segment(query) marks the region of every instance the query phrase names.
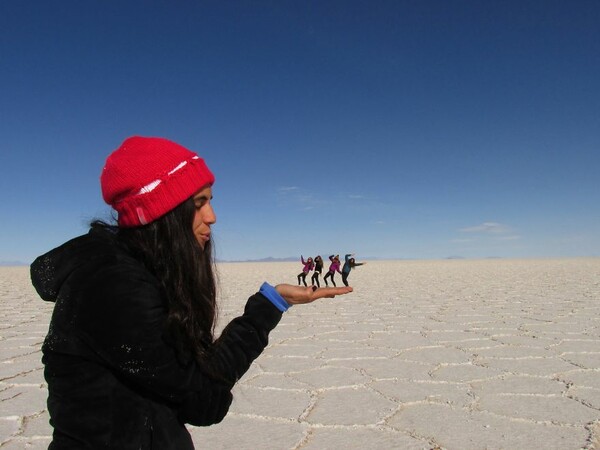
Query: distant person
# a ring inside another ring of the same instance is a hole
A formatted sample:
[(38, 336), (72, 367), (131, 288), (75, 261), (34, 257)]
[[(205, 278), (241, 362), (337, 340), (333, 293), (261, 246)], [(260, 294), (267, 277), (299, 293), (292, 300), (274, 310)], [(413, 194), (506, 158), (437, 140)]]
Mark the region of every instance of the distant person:
[(346, 254), (345, 257), (345, 261), (344, 265), (342, 269), (342, 280), (345, 286), (348, 286), (348, 282), (347, 280), (349, 275), (352, 268), (366, 264), (366, 262), (359, 263), (355, 261), (354, 257), (353, 259), (354, 254)]
[(243, 314), (231, 321), (217, 339), (214, 335), (217, 308), (211, 228), (217, 220), (212, 205), (214, 176), (202, 159), (184, 147), (166, 139), (137, 137), (127, 138), (107, 159), (100, 178), (104, 200), (115, 209), (119, 217), (114, 225), (94, 220), (87, 234), (73, 239), (36, 259), (31, 266), (32, 283), (43, 300), (55, 302), (49, 330), (42, 348), (48, 392), (48, 409), (54, 434), (49, 449), (193, 449), (193, 442), (185, 424), (204, 426), (221, 422), (232, 403), (232, 388), (267, 345), (269, 332), (276, 326), (289, 306), (352, 292), (351, 287), (313, 289), (281, 283), (273, 287), (265, 282), (247, 301)]
[(311, 278), (311, 282), (313, 286), (321, 287), (320, 286), (320, 284), (319, 277), (322, 272), (323, 268), (323, 261), (322, 257), (319, 255), (315, 257), (314, 261), (315, 265), (313, 274)]
[(313, 270), (314, 266), (313, 257), (309, 257), (306, 262), (301, 254), (301, 262), (304, 266), (302, 271), (301, 273), (297, 275), (298, 281), (298, 285), (300, 285), (301, 281), (303, 282), (304, 286), (307, 286), (306, 280), (306, 276)]
[(339, 255), (331, 255), (330, 254), (329, 259), (331, 262), (327, 273), (324, 278), (324, 280), (326, 284), (326, 286), (328, 286), (327, 279), (330, 278), (332, 283), (335, 288), (336, 286), (336, 282), (335, 284), (334, 277), (336, 272), (341, 274), (340, 267), (341, 263), (340, 262)]

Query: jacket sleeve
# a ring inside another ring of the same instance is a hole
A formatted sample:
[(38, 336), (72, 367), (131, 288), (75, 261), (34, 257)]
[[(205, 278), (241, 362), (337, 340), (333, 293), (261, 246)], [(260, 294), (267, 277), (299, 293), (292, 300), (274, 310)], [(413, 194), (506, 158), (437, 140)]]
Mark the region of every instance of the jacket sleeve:
[(181, 421), (195, 425), (207, 425), (221, 421), (227, 412), (232, 400), (231, 387), (248, 369), (253, 360), (262, 352), (268, 342), (268, 334), (277, 324), (281, 318), (282, 313), (259, 293), (249, 298), (242, 316), (232, 320), (215, 343), (211, 352), (211, 362), (218, 376), (212, 377), (192, 359), (185, 365), (177, 357), (175, 351), (164, 339), (163, 334), (167, 311), (156, 280), (143, 270), (121, 270), (116, 274), (114, 266), (94, 273), (95, 280), (85, 292), (86, 304), (77, 315), (77, 333), (103, 364), (142, 390), (162, 399), (176, 408)]
[[(261, 294), (257, 293), (247, 301), (243, 315), (232, 320), (223, 331), (213, 346), (211, 354), (210, 363), (223, 378), (221, 382), (229, 393), (234, 384), (238, 381), (264, 349), (268, 343), (268, 334), (277, 324), (281, 318), (282, 314), (274, 305)], [(197, 425), (202, 418), (203, 393), (197, 390), (189, 393), (179, 415), (182, 421)], [(227, 413), (226, 409), (223, 416)]]

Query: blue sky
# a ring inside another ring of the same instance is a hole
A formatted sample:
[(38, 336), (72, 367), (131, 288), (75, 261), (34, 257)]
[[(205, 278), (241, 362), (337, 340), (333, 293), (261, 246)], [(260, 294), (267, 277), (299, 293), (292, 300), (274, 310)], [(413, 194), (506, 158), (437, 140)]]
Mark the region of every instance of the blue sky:
[(0, 222), (0, 261), (27, 261), (68, 239), (86, 231), (89, 220), (111, 215), (100, 194), (99, 175), (106, 156), (130, 135), (162, 136), (175, 140), (202, 155), (216, 175), (214, 206), (219, 220), (214, 229), (218, 257), (227, 260), (354, 252), (358, 258), (533, 257), (600, 256), (600, 3), (596, 1), (416, 1), (157, 1), (5, 0), (0, 2), (1, 188), (5, 193)]

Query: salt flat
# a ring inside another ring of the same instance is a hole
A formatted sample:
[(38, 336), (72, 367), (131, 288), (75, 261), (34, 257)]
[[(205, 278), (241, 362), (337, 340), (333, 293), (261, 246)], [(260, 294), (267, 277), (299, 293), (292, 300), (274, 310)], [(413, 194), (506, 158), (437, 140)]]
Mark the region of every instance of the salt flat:
[[(234, 403), (223, 423), (207, 428), (190, 427), (197, 449), (337, 449), (341, 448), (410, 449), (600, 449), (600, 259), (585, 259), (522, 260), (373, 261), (352, 271), (350, 279), (354, 294), (290, 308), (271, 335), (269, 346), (234, 389)], [(39, 299), (30, 285), (27, 267), (0, 268), (0, 401), (0, 447), (9, 449), (46, 448), (52, 435), (45, 406), (46, 395), (40, 349), (53, 307)], [(241, 311), (247, 296), (257, 290), (263, 281), (295, 283), (301, 263), (219, 263), (221, 310), (219, 328)]]

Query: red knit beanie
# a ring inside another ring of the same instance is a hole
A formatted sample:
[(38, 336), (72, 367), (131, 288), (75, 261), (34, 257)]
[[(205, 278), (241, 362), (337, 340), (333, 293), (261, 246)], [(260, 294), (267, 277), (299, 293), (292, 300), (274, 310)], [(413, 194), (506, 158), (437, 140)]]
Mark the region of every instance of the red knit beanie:
[(213, 185), (215, 177), (200, 157), (179, 144), (163, 138), (134, 136), (125, 140), (107, 159), (101, 175), (101, 187), (104, 200), (118, 212), (118, 224), (122, 227), (133, 227), (147, 224), (159, 218), (185, 201), (206, 185)]

